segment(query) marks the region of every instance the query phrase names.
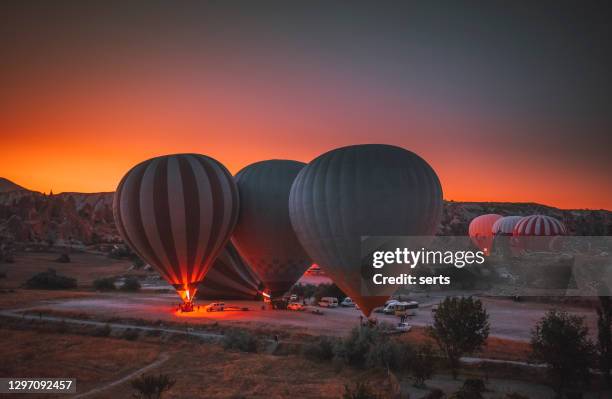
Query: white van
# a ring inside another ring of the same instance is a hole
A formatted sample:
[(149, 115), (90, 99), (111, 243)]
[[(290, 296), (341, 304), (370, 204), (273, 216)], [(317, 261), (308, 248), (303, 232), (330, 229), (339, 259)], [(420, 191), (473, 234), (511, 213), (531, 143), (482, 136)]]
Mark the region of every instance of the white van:
[(323, 297), (317, 304), (321, 307), (327, 307), (331, 308), (334, 307), (338, 307), (338, 299), (335, 297)]
[(410, 302), (399, 302), (391, 303), (386, 306), (383, 311), (386, 314), (393, 314), (397, 316), (412, 316), (416, 315), (416, 310), (419, 306), (418, 302), (412, 301)]

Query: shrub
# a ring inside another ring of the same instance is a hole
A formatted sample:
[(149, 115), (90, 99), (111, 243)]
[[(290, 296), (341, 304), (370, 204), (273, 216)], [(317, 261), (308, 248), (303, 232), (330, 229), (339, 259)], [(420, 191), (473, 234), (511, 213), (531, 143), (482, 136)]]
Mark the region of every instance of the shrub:
[(58, 289), (56, 290), (76, 288), (77, 284), (77, 280), (66, 276), (58, 275), (54, 269), (48, 269), (48, 271), (39, 273), (35, 275), (25, 282), (25, 287), (31, 289), (46, 289), (51, 290)]
[(56, 257), (55, 262), (62, 263), (70, 263), (71, 261), (69, 255), (64, 253), (65, 254), (61, 254), (57, 259)]
[(345, 390), (342, 396), (342, 399), (377, 399), (382, 398), (374, 392), (370, 385), (362, 381), (358, 381), (354, 386), (354, 388), (352, 388), (347, 385), (344, 386)]
[(139, 331), (136, 329), (128, 328), (124, 330), (121, 336), (124, 339), (131, 341), (137, 340), (139, 337)]
[(91, 335), (95, 337), (107, 337), (111, 334), (112, 330), (110, 326), (107, 323), (106, 325), (95, 328)]
[(483, 399), (483, 394), (486, 389), (485, 385), (483, 381), (479, 379), (467, 379), (464, 383), (460, 390), (455, 393), (451, 395), (451, 399)]
[(525, 395), (521, 394), (514, 392), (513, 393), (509, 393), (505, 395), (504, 399), (528, 399), (530, 398)]
[(249, 332), (241, 330), (230, 330), (224, 336), (222, 342), (224, 349), (229, 350), (238, 350), (244, 352), (248, 352), (253, 353), (257, 352), (258, 342), (257, 338)]
[(428, 394), (421, 398), (424, 399), (442, 399), (446, 396), (442, 390), (438, 388), (435, 388), (428, 393)]
[(114, 278), (102, 278), (98, 279), (93, 282), (93, 286), (96, 291), (112, 291), (116, 289), (114, 282)]
[(346, 364), (355, 367), (361, 367), (365, 366), (369, 351), (380, 339), (380, 333), (376, 328), (356, 327), (351, 330), (348, 336), (340, 341), (335, 350), (335, 356)]
[(588, 329), (584, 324), (584, 318), (571, 315), (564, 311), (551, 310), (546, 315), (536, 326), (532, 332), (531, 344), (532, 348), (532, 360), (547, 364), (553, 388), (559, 394), (563, 393), (567, 387), (587, 381), (590, 373), (589, 369), (594, 357), (594, 346), (588, 337)]
[(8, 277), (7, 276), (6, 272), (0, 271), (0, 279), (4, 279)]
[(176, 384), (176, 380), (171, 379), (168, 375), (160, 374), (156, 376), (152, 375), (150, 376), (142, 375), (130, 383), (135, 392), (134, 397), (140, 399), (161, 399), (164, 392), (168, 391)]
[(388, 336), (380, 335), (374, 338), (366, 356), (366, 366), (369, 368), (380, 368), (388, 370), (399, 370), (404, 362), (402, 356), (405, 352), (401, 349), (404, 349), (396, 342), (389, 339)]
[(410, 372), (414, 379), (414, 386), (424, 386), (426, 380), (430, 379), (436, 370), (437, 360), (435, 352), (430, 344), (425, 344), (417, 349), (415, 352), (411, 363)]
[(133, 277), (128, 277), (126, 278), (125, 278), (124, 282), (121, 288), (123, 291), (134, 292), (138, 291), (142, 288), (137, 278)]
[(434, 316), (434, 322), (429, 331), (446, 357), (452, 370), (453, 378), (457, 377), (460, 357), (467, 353), (472, 353), (480, 349), (486, 342), (489, 332), (488, 315), (480, 300), (469, 297), (447, 297), (439, 306)]
[(333, 338), (325, 337), (320, 337), (314, 342), (309, 344), (304, 347), (303, 354), (307, 357), (314, 360), (321, 361), (328, 361), (333, 359), (334, 355), (334, 350), (338, 340)]

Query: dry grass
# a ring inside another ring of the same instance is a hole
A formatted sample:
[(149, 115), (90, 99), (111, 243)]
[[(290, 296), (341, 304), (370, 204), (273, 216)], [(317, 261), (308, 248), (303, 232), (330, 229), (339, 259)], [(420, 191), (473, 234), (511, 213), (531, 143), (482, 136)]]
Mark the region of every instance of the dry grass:
[[(474, 356), (491, 359), (519, 361), (526, 361), (531, 351), (529, 342), (516, 341), (494, 337), (488, 337), (486, 346), (484, 346), (481, 352), (474, 354)], [(410, 333), (404, 335), (399, 339), (405, 339), (414, 344), (418, 344), (431, 343), (435, 347), (436, 343), (427, 333), (425, 327), (413, 327)]]
[(1, 328), (0, 351), (3, 360), (0, 364), (0, 376), (21, 377), (77, 378), (77, 389), (82, 392), (106, 382), (115, 380), (130, 372), (154, 361), (162, 348), (157, 344), (145, 342), (132, 342), (125, 340), (109, 338), (100, 338), (78, 335), (36, 331), (6, 329)]
[[(220, 346), (179, 340), (169, 341), (156, 337), (130, 341), (109, 337), (102, 338), (66, 333), (61, 334), (42, 330), (37, 331), (0, 328), (0, 350), (5, 360), (0, 365), (0, 375), (20, 377), (76, 377), (79, 394), (107, 384), (153, 362), (162, 351), (170, 355), (170, 360), (148, 373), (163, 373), (169, 375), (178, 382), (164, 398), (190, 398), (194, 397), (217, 398), (245, 397), (252, 398), (338, 398), (344, 390), (344, 384), (350, 384), (364, 373), (346, 368), (338, 372), (331, 364), (313, 363), (300, 356), (278, 356), (224, 351)], [(132, 398), (132, 389), (128, 381), (99, 393), (93, 398)]]
[(83, 253), (70, 253), (71, 263), (61, 263), (55, 262), (59, 255), (58, 253), (40, 253), (16, 253), (14, 263), (0, 265), (0, 270), (5, 272), (7, 277), (0, 280), (0, 287), (5, 288), (17, 288), (34, 275), (53, 267), (58, 273), (66, 276), (76, 278), (79, 287), (90, 287), (95, 279), (123, 274), (125, 274), (131, 265), (130, 261), (112, 259), (102, 255)]
[(83, 298), (95, 295), (95, 293), (90, 292), (68, 291), (37, 290), (15, 289), (2, 289), (0, 292), (0, 309), (9, 309), (29, 306), (40, 301), (77, 298)]

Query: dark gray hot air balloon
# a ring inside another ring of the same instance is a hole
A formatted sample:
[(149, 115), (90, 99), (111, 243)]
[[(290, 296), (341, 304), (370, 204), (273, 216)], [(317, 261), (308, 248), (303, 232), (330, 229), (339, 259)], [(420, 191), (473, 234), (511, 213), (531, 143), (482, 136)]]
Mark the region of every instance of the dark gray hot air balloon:
[(217, 258), (203, 282), (199, 285), (198, 294), (198, 298), (217, 299), (239, 299), (252, 300), (258, 298), (261, 282), (248, 265), (241, 257), (232, 243), (229, 241), (225, 248)]
[(178, 154), (158, 157), (143, 162), (133, 167), (122, 179), (115, 193), (113, 207), (116, 225), (123, 239), (141, 258), (154, 267), (174, 287), (190, 309), (192, 300), (200, 284), (216, 258), (228, 241), (237, 219), (239, 203), (237, 189), (231, 175), (223, 165), (212, 158), (197, 154)]
[(290, 188), (296, 176), (306, 164), (289, 160), (268, 160), (249, 165), (241, 170), (235, 177), (240, 197), (240, 208), (239, 217), (232, 238), (233, 243), (262, 281), (272, 297), (282, 296), (299, 279), (310, 265), (311, 261), (301, 246), (292, 228), (289, 216), (288, 203)]
[(382, 236), (405, 235), (422, 236), (433, 235), (440, 220), (442, 208), (442, 190), (437, 175), (427, 162), (415, 154), (402, 148), (389, 145), (371, 144), (344, 147), (330, 151), (313, 160), (299, 173), (292, 186), (289, 203), (291, 222), (302, 245), (313, 261), (321, 266), (337, 285), (358, 304), (367, 317), (375, 307), (383, 305), (388, 296), (361, 296), (361, 285), (360, 244), (362, 236)]

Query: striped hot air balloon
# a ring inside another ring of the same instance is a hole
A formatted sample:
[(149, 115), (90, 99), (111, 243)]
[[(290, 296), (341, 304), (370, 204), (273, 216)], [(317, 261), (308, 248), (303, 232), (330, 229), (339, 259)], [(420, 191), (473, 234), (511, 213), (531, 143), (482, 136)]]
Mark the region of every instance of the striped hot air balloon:
[(198, 298), (217, 299), (239, 299), (252, 300), (258, 297), (262, 283), (241, 256), (230, 241), (218, 257), (204, 279), (198, 290)]
[(487, 215), (482, 215), (475, 218), (470, 222), (468, 230), (470, 238), (474, 244), (479, 248), (488, 256), (490, 252), (493, 244), (493, 238), (492, 227), (496, 221), (502, 218), (502, 216), (497, 214), (485, 214)]
[(565, 225), (560, 221), (555, 218), (543, 215), (532, 215), (521, 218), (516, 224), (513, 230), (513, 236), (547, 236), (566, 235), (567, 231)]
[(507, 216), (499, 219), (493, 224), (492, 229), (492, 234), (496, 236), (500, 235), (505, 236), (512, 236), (514, 228), (520, 219), (524, 218), (521, 216)]
[(198, 286), (203, 280), (216, 258), (227, 242), (237, 220), (239, 203), (237, 189), (231, 175), (223, 165), (212, 158), (197, 154), (178, 154), (157, 157), (138, 164), (125, 175), (119, 184), (114, 197), (113, 210), (116, 224), (121, 235), (128, 245), (145, 261), (154, 267), (176, 290), (186, 304), (190, 307)]
[(550, 250), (554, 237), (567, 235), (567, 230), (564, 224), (555, 218), (543, 215), (530, 215), (523, 218), (517, 222), (513, 230), (513, 245), (518, 248), (529, 250)]

